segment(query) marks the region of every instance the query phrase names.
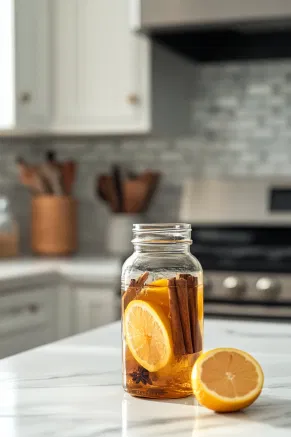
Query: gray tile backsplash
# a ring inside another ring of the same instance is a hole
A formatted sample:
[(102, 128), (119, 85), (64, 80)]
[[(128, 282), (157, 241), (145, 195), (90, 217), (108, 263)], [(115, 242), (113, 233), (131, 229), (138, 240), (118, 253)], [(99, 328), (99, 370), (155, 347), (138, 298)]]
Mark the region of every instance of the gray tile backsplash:
[(192, 132), (183, 137), (175, 138), (132, 137), (97, 138), (50, 140), (0, 140), (0, 188), (11, 197), (14, 211), (21, 224), (22, 230), (22, 247), (24, 252), (29, 251), (29, 196), (24, 188), (19, 185), (14, 161), (18, 154), (29, 160), (39, 161), (45, 149), (49, 147), (56, 149), (60, 158), (74, 157), (79, 163), (79, 168), (75, 191), (80, 203), (80, 251), (85, 252), (100, 252), (103, 248), (109, 214), (106, 207), (95, 195), (95, 180), (97, 174), (109, 170), (112, 163), (118, 162), (139, 172), (147, 168), (161, 170), (163, 174), (163, 181), (147, 215), (146, 219), (156, 221), (172, 221), (178, 218), (179, 195), (182, 181), (188, 177), (230, 177), (261, 176), (278, 174), (288, 176), (291, 172), (291, 61), (283, 61), (215, 64), (198, 66), (192, 90), (190, 90), (192, 114)]

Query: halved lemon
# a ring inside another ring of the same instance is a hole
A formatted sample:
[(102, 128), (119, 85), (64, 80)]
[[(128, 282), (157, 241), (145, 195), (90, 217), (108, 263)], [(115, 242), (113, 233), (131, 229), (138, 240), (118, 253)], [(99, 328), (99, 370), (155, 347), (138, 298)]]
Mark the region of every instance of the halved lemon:
[(159, 305), (153, 304), (140, 300), (133, 300), (128, 305), (124, 314), (124, 332), (127, 345), (133, 356), (140, 365), (151, 372), (157, 371), (166, 366), (169, 362), (172, 356), (173, 350), (170, 322)]
[(200, 404), (212, 410), (219, 412), (233, 412), (244, 408), (252, 404), (260, 394), (264, 383), (264, 375), (261, 366), (252, 356), (245, 352), (234, 348), (219, 348), (207, 352), (201, 355), (196, 362), (193, 368), (192, 375), (192, 385), (194, 394)]

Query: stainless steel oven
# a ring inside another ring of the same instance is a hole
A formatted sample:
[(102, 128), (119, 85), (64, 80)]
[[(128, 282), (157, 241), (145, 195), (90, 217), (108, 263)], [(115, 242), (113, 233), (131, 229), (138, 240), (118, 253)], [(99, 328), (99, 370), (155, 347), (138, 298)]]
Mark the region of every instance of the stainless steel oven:
[(199, 181), (188, 181), (184, 186), (181, 209), (181, 220), (192, 223), (193, 252), (201, 262), (205, 276), (205, 314), (240, 317), (291, 319), (291, 180), (245, 180), (223, 181), (219, 180)]

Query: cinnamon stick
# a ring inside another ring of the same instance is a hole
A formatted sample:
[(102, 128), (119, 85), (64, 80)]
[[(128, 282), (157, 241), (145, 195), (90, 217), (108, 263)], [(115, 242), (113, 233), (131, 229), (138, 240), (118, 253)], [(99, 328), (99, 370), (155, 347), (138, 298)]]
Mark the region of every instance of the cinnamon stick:
[(144, 272), (137, 280), (136, 284), (137, 286), (142, 288), (147, 280), (149, 275), (149, 272)]
[(124, 311), (130, 302), (134, 299), (135, 299), (142, 289), (145, 283), (148, 278), (149, 274), (148, 272), (144, 272), (137, 280), (133, 279), (131, 279), (129, 286), (125, 292), (123, 296), (123, 311)]
[(135, 279), (131, 279), (129, 286), (123, 295), (123, 299), (122, 297), (123, 303), (123, 310), (125, 310), (128, 305), (130, 302), (130, 301), (134, 299), (136, 294), (136, 281)]
[(172, 332), (174, 353), (177, 356), (186, 354), (186, 350), (184, 340), (182, 327), (180, 314), (178, 298), (177, 292), (176, 281), (174, 277), (168, 281), (169, 296), (170, 308), (170, 320)]
[(198, 316), (198, 281), (197, 277), (189, 276), (187, 279), (188, 291), (189, 307), (190, 317), (191, 331), (192, 339), (193, 353), (196, 353), (202, 350), (202, 338)]
[(188, 277), (192, 275), (188, 274), (185, 274), (179, 273), (178, 275), (177, 273), (176, 279), (182, 279), (180, 278), (185, 279), (187, 280)]
[(191, 329), (190, 317), (189, 312), (189, 305), (187, 287), (187, 280), (182, 278), (176, 279), (176, 283), (178, 300), (179, 306), (181, 323), (182, 327), (185, 346), (186, 354), (192, 354), (193, 352), (192, 340)]

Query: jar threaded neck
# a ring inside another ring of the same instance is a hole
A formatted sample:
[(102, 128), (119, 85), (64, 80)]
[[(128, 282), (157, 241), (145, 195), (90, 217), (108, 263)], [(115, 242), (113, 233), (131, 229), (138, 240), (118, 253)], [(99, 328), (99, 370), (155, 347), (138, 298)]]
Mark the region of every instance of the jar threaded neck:
[(160, 223), (156, 224), (133, 224), (133, 238), (132, 243), (139, 246), (168, 245), (186, 245), (190, 246), (192, 244), (191, 235), (191, 225), (182, 223)]

